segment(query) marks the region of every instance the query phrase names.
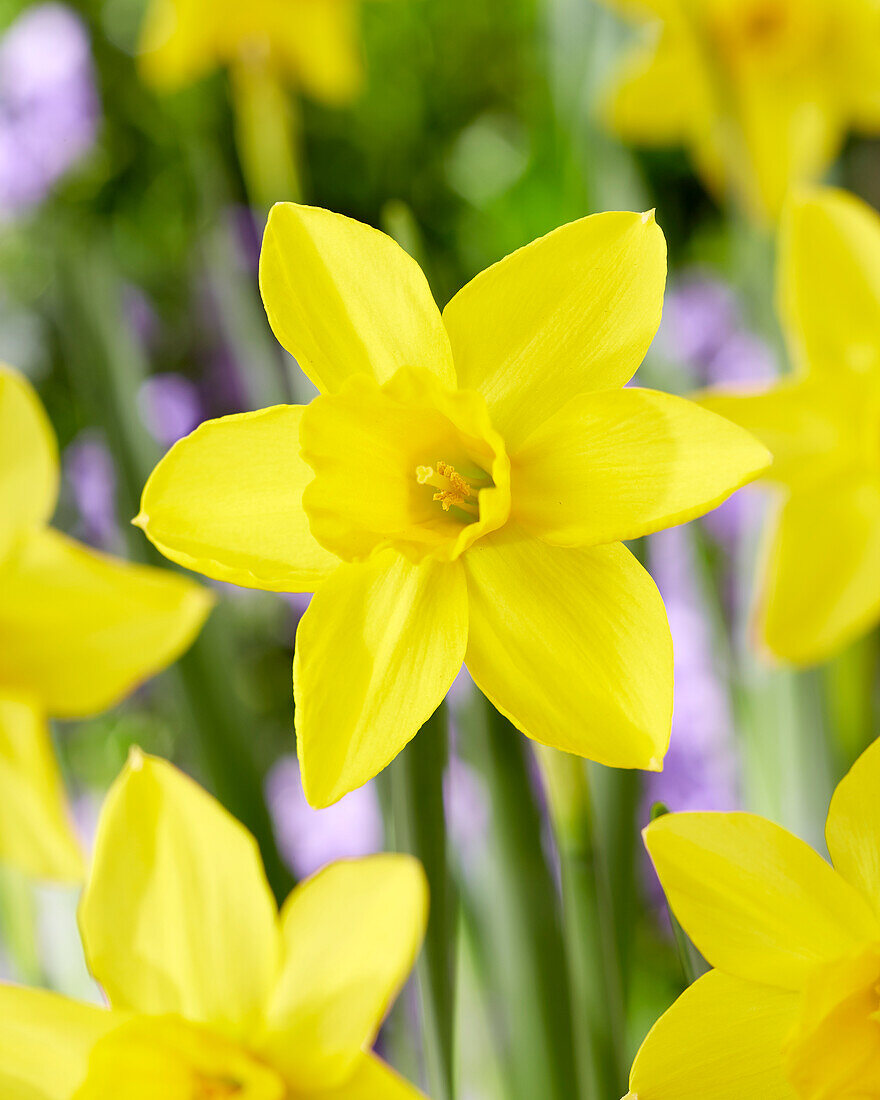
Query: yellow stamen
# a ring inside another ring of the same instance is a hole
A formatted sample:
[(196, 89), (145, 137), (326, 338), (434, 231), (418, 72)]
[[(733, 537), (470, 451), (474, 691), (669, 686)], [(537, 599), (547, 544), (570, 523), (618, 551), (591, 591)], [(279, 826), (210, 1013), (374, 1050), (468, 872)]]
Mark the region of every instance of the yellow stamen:
[(475, 515), (479, 514), (478, 505), (469, 502), (469, 498), (475, 498), (476, 494), (469, 482), (455, 470), (454, 466), (439, 460), (435, 467), (421, 466), (416, 467), (416, 476), (419, 483), (431, 485), (438, 490), (432, 499), (440, 502), (444, 511), (449, 511), (453, 506)]

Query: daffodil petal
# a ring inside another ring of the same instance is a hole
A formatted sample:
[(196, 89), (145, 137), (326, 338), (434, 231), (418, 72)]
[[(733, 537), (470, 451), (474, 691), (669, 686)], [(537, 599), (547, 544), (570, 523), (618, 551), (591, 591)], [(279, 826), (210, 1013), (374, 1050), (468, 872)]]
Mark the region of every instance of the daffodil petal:
[(353, 0), (307, 0), (296, 4), (293, 12), (287, 4), (278, 4), (279, 24), (273, 35), (273, 45), (288, 68), (292, 77), (305, 92), (316, 99), (333, 104), (343, 104), (354, 98), (361, 89), (363, 82), (363, 68), (360, 54), (358, 6)]
[(880, 382), (880, 218), (874, 210), (853, 195), (831, 188), (804, 190), (787, 203), (780, 238), (780, 258), (778, 276), (778, 298), (792, 356), (803, 369), (828, 374), (835, 382), (846, 368), (861, 376), (871, 375)]
[(811, 967), (857, 949), (880, 935), (880, 927), (864, 899), (806, 843), (764, 818), (744, 813), (675, 813), (656, 819), (644, 832), (645, 842), (671, 907), (695, 944), (713, 966), (742, 979), (794, 989), (800, 988)]
[(796, 1094), (787, 1081), (781, 1049), (796, 1019), (798, 999), (794, 993), (746, 981), (712, 970), (690, 986), (652, 1028), (639, 1050), (631, 1071), (629, 1100), (741, 1100), (749, 1095), (765, 1100), (796, 1100)]
[(260, 287), (269, 321), (278, 340), (297, 360), (302, 369), (321, 392), (334, 392), (350, 374), (369, 374), (382, 384), (401, 367), (420, 367), (432, 371), (445, 386), (455, 387), (455, 374), (448, 339), (425, 277), (417, 263), (390, 237), (373, 228), (333, 212), (291, 203), (275, 204), (266, 227), (260, 261)]
[(202, 6), (193, 0), (151, 0), (143, 23), (139, 45), (139, 68), (144, 80), (157, 89), (168, 92), (182, 87), (202, 77), (219, 62), (216, 37), (208, 31)]
[(23, 530), (41, 525), (50, 519), (55, 506), (58, 484), (58, 464), (56, 440), (51, 425), (35, 392), (23, 376), (0, 364), (0, 564), (8, 552), (16, 538)]
[(604, 111), (612, 129), (624, 139), (650, 145), (685, 144), (695, 133), (710, 101), (711, 92), (688, 34), (680, 26), (673, 29), (664, 27), (645, 44), (631, 51), (625, 56)]
[(33, 876), (61, 882), (79, 882), (84, 874), (84, 863), (81, 849), (73, 831), (63, 787), (45, 719), (38, 709), (23, 699), (0, 693), (0, 861), (8, 863)]
[(233, 1035), (247, 1036), (257, 1025), (276, 978), (279, 959), (277, 913), (253, 837), (208, 794), (170, 764), (136, 751), (108, 795), (99, 821), (93, 865), (80, 907), (80, 925), (88, 964), (115, 1008), (127, 1008), (147, 1014), (178, 1014), (193, 1023), (209, 1024)]
[(470, 608), (470, 626), (466, 664), (476, 683), (498, 709), (527, 736), (541, 743), (613, 766), (659, 770), (668, 744), (672, 706), (672, 647), (664, 607), (653, 581), (626, 548), (619, 544), (579, 549), (556, 548), (527, 537), (511, 525), (479, 541), (464, 557)]
[(579, 393), (623, 385), (636, 371), (659, 326), (666, 271), (666, 241), (652, 214), (616, 212), (590, 216), (564, 226), (513, 253), (472, 279), (449, 303), (442, 314), (451, 339), (460, 387), (483, 393), (495, 425), (505, 439), (509, 451), (515, 450), (531, 431)]
[[(339, 1098), (359, 1097), (371, 1079), (378, 1086), (386, 1075), (377, 1067), (364, 1067), (362, 1051), (373, 1043), (380, 1024), (414, 964), (425, 930), (428, 902), (427, 884), (420, 864), (410, 856), (383, 854), (362, 859), (335, 862), (294, 890), (282, 911), (283, 962), (279, 980), (266, 1012), (266, 1037), (260, 1048), (285, 1077), (297, 1095), (340, 1085)], [(360, 1082), (352, 1082), (352, 1072), (359, 1074)]]
[(0, 984), (0, 1092), (5, 1100), (70, 1100), (86, 1076), (90, 1054), (94, 1044), (123, 1021), (126, 1016), (73, 1001), (54, 993)]
[(880, 913), (880, 800), (877, 796), (880, 789), (880, 740), (877, 740), (862, 754), (836, 788), (829, 807), (825, 833), (828, 849), (836, 870), (865, 896), (876, 912)]
[(298, 627), (294, 664), (295, 719), (304, 790), (311, 805), (327, 806), (377, 774), (399, 753), (439, 705), (461, 667), (467, 639), (467, 594), (461, 564), (427, 560), (416, 566), (391, 550), (363, 564), (342, 566), (316, 593)]
[(708, 511), (768, 466), (771, 457), (767, 449), (745, 430), (681, 398), (649, 390), (625, 389), (580, 395), (539, 427), (512, 459), (512, 516), (524, 529), (553, 544), (567, 546), (590, 545), (632, 539), (667, 526), (682, 523)]
[(379, 1058), (370, 1054), (363, 1054), (358, 1058), (353, 1075), (339, 1086), (327, 1090), (321, 1089), (308, 1094), (309, 1100), (378, 1100), (426, 1100), (423, 1093)]
[(763, 640), (773, 654), (795, 663), (808, 664), (825, 660), (870, 627), (880, 616), (880, 478), (842, 479), (816, 487), (813, 491), (794, 494), (781, 511), (766, 569), (765, 590), (760, 600), (759, 611)]
[(859, 460), (861, 442), (855, 429), (864, 397), (852, 385), (832, 384), (812, 377), (783, 382), (764, 392), (721, 392), (707, 391), (696, 397), (702, 407), (736, 423), (753, 434), (765, 444), (773, 456), (772, 465), (765, 476), (770, 480), (800, 489), (826, 480), (830, 476), (852, 469)]
[(315, 474), (300, 456), (300, 426), (304, 406), (279, 406), (208, 421), (173, 446), (152, 473), (144, 489), (140, 513), (135, 521), (167, 558), (212, 578), (254, 588), (291, 592), (312, 590), (338, 566), (338, 559), (314, 541), (302, 503), (303, 491)]
[(38, 699), (48, 714), (59, 716), (77, 716), (97, 712), (113, 704), (178, 657), (192, 643), (214, 601), (207, 590), (170, 572), (117, 560), (95, 552), (48, 528), (29, 536), (0, 571), (0, 684)]

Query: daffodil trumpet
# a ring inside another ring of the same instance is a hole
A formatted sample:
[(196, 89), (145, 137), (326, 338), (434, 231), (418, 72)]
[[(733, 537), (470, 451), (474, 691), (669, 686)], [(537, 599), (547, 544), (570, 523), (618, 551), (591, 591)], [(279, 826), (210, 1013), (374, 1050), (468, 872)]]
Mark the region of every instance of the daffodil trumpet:
[(645, 842), (673, 912), (714, 970), (696, 980), (649, 1032), (633, 1064), (628, 1100), (737, 1100), (746, 1094), (783, 1100), (853, 1100), (880, 1094), (880, 1038), (877, 1021), (880, 980), (880, 880), (877, 857), (880, 833), (877, 791), (880, 780), (880, 740), (866, 750), (834, 791), (827, 817), (825, 838), (832, 865), (805, 843), (766, 819), (745, 813), (685, 813), (664, 815), (645, 829)]
[(651, 213), (602, 213), (562, 227), (478, 275), (439, 313), (420, 268), (392, 239), (369, 227), (321, 209), (279, 203), (271, 213), (262, 248), (260, 284), (272, 330), (321, 392), (308, 406), (279, 406), (208, 422), (172, 448), (149, 478), (136, 522), (166, 557), (209, 576), (260, 589), (316, 592), (298, 628), (294, 665), (297, 739), (306, 796), (315, 807), (330, 804), (386, 767), (438, 706), (464, 662), (483, 693), (520, 729), (539, 743), (615, 766), (660, 769), (669, 738), (672, 682), (671, 645), (664, 609), (652, 580), (620, 541), (701, 514), (767, 467), (769, 453), (748, 432), (682, 399), (647, 390), (621, 388), (638, 366), (659, 324), (666, 268), (665, 241)]
[(428, 895), (419, 863), (406, 855), (381, 855), (331, 864), (296, 888), (278, 913), (252, 836), (199, 786), (165, 762), (134, 749), (125, 769), (108, 794), (99, 821), (94, 857), (80, 905), (79, 922), (87, 962), (109, 1001), (109, 1009), (80, 1003), (46, 991), (0, 985), (0, 1094), (32, 1100), (216, 1100), (375, 1100), (416, 1100), (423, 1095), (370, 1051), (379, 1025), (413, 965), (424, 932)]

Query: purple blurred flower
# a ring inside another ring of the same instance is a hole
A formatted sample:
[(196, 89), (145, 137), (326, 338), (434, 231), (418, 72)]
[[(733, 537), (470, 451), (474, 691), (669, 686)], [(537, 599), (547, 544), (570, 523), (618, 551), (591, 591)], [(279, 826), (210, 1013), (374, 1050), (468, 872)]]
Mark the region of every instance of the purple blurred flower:
[(63, 4), (51, 2), (30, 7), (11, 26), (0, 41), (0, 219), (11, 219), (42, 201), (56, 181), (88, 151), (95, 142), (99, 113), (88, 35), (81, 19)]
[(302, 788), (298, 760), (292, 755), (280, 758), (266, 779), (266, 795), (281, 853), (299, 878), (306, 877), (335, 859), (365, 856), (381, 850), (383, 846), (382, 820), (376, 792), (372, 782), (356, 789), (331, 806), (321, 810), (312, 809), (306, 801)]
[(100, 435), (92, 431), (83, 431), (69, 444), (64, 454), (64, 468), (67, 483), (81, 522), (81, 529), (77, 532), (86, 542), (106, 550), (115, 548), (118, 535), (118, 526), (116, 506), (116, 472), (110, 452)]
[(444, 809), (451, 842), (464, 862), (476, 849), (484, 845), (490, 821), (489, 798), (484, 783), (476, 771), (452, 752), (443, 779)]
[(696, 580), (695, 550), (687, 527), (675, 527), (650, 536), (650, 568), (666, 604), (675, 651), (675, 686), (672, 737), (663, 772), (649, 774), (645, 790), (650, 803), (662, 801), (673, 811), (700, 810), (729, 810), (738, 807), (738, 761), (734, 741), (730, 703), (718, 665), (712, 628)]
[(202, 420), (202, 404), (197, 386), (184, 376), (174, 373), (156, 374), (142, 383), (137, 396), (138, 407), (141, 418), (150, 433), (162, 445), (169, 446), (191, 432)]
[(668, 290), (664, 304), (662, 324), (658, 335), (659, 347), (664, 354), (699, 373), (700, 367), (715, 356), (727, 338), (740, 324), (739, 309), (732, 289), (719, 279), (697, 272), (690, 272)]

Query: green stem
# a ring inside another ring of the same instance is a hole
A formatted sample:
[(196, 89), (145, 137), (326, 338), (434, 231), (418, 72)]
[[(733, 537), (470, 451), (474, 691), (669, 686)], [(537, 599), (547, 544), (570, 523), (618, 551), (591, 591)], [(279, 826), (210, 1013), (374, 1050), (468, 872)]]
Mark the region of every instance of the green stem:
[(542, 823), (528, 769), (528, 748), (521, 734), (486, 702), (484, 721), (472, 729), (473, 755), (487, 785), (492, 810), (491, 865), (494, 875), (491, 892), (492, 912), (483, 924), (487, 955), (491, 955), (492, 983), (506, 1017), (508, 1046), (504, 1054), (510, 1096), (516, 1100), (568, 1100), (579, 1095), (571, 1020), (571, 1000), (557, 893), (545, 857), (541, 839)]
[(829, 715), (829, 728), (833, 733), (836, 774), (842, 775), (872, 741), (876, 733), (875, 685), (880, 659), (879, 634), (876, 630), (853, 643), (824, 667), (823, 674), (827, 710)]
[(391, 808), (395, 848), (412, 853), (421, 861), (428, 879), (430, 894), (430, 915), (424, 948), (417, 967), (417, 974), (424, 1029), (426, 1071), (433, 1100), (454, 1100), (454, 1034), (456, 958), (458, 923), (458, 900), (456, 887), (449, 871), (443, 797), (443, 776), (449, 754), (445, 703), (436, 712), (390, 767)]
[[(136, 415), (136, 392), (147, 371), (144, 355), (125, 324), (113, 268), (99, 240), (82, 241), (72, 237), (66, 241), (59, 277), (64, 307), (58, 311), (60, 320), (76, 318), (76, 327), (60, 330), (65, 343), (65, 361), (72, 379), (94, 421), (103, 427), (120, 475), (120, 506), (132, 517), (138, 510), (141, 488), (158, 457), (155, 446)], [(192, 647), (168, 673), (180, 704), (175, 721), (194, 736), (210, 786), (231, 812), (249, 828), (259, 843), (269, 880), (280, 902), (294, 883), (279, 854), (262, 789), (262, 776), (246, 739), (254, 723), (233, 687), (227, 672), (235, 657), (228, 630), (224, 628), (222, 609), (217, 609)], [(169, 567), (138, 532), (127, 526), (132, 557)]]
[(564, 911), (564, 927), (574, 1012), (574, 1028), (581, 1081), (581, 1095), (600, 1097), (619, 1095), (626, 1078), (624, 998), (609, 891), (595, 840), (595, 821), (586, 767), (580, 758), (539, 746), (537, 752), (547, 791), (550, 812), (560, 858)]

